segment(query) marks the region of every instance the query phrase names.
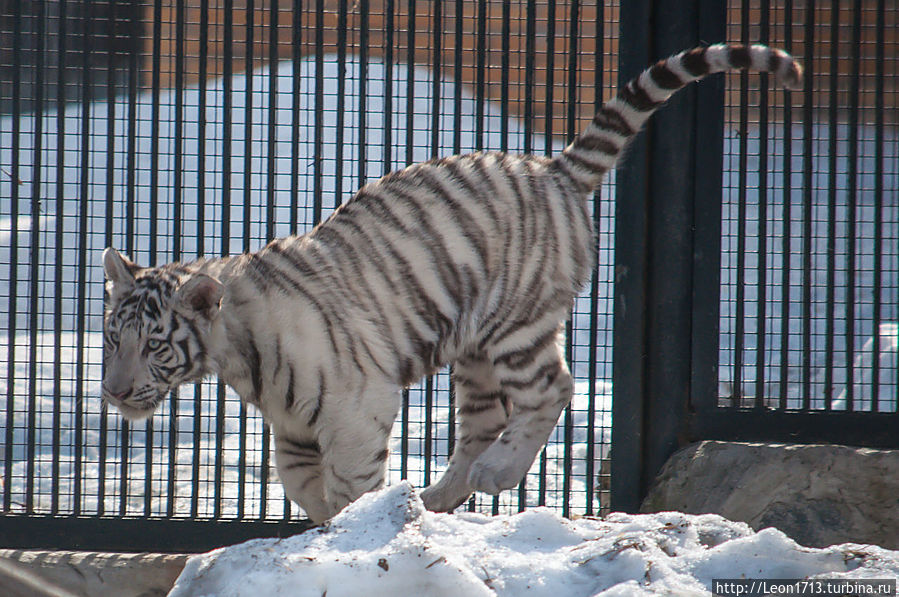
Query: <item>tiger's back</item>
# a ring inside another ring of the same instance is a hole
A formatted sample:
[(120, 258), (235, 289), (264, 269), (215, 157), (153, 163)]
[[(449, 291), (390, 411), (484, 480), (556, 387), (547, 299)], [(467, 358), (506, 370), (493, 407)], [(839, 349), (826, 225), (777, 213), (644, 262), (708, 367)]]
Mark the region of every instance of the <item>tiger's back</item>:
[[(252, 259), (263, 264), (254, 282), (263, 288), (284, 283), (297, 271), (305, 271), (303, 292), (326, 298), (315, 308), (332, 315), (327, 324), (343, 330), (344, 343), (335, 338), (334, 354), (359, 354), (395, 382), (404, 386), (469, 352), (485, 350), (493, 337), (502, 337), (509, 327), (536, 319), (539, 313), (570, 307), (572, 299), (587, 280), (592, 266), (592, 223), (583, 200), (553, 168), (551, 160), (530, 156), (508, 156), (498, 153), (479, 153), (421, 163), (365, 186), (324, 223), (304, 237), (275, 240)], [(351, 332), (349, 322), (365, 321), (371, 334)], [(390, 358), (378, 357), (386, 351)]]

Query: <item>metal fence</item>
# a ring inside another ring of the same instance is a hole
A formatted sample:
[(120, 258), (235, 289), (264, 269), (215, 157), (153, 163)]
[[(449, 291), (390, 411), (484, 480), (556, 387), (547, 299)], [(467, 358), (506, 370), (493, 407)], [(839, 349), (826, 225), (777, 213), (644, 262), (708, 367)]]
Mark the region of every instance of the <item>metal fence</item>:
[[(130, 425), (100, 407), (103, 289), (99, 253), (113, 244), (145, 265), (255, 250), (269, 239), (311, 228), (364, 182), (415, 161), (483, 148), (553, 154), (574, 135), (623, 78), (671, 52), (710, 41), (765, 41), (788, 48), (806, 64), (804, 93), (775, 92), (764, 76), (717, 77), (682, 92), (657, 115), (593, 203), (599, 263), (590, 285), (575, 305), (568, 343), (578, 393), (522, 486), (493, 499), (477, 495), (464, 508), (492, 513), (545, 504), (568, 516), (601, 513), (612, 507), (634, 511), (657, 469), (677, 446), (702, 438), (841, 442), (896, 447), (896, 332), (899, 267), (896, 10), (882, 0), (807, 2), (744, 0), (643, 0), (619, 4), (547, 0), (522, 2), (227, 0), (35, 0), (0, 4), (0, 335), (3, 498), (0, 534), (8, 545), (188, 550), (301, 529), (300, 511), (285, 499), (273, 469), (269, 430), (232, 392), (212, 381), (179, 390), (150, 422)], [(426, 486), (444, 468), (454, 440), (453, 392), (445, 370), (407, 391), (392, 443), (389, 476)]]
[[(479, 149), (548, 153), (558, 151), (612, 89), (617, 8), (576, 2), (405, 2), (174, 0), (124, 4), (94, 0), (41, 0), (5, 4), (3, 18), (4, 93), (0, 123), (0, 275), (4, 389), (1, 399), (4, 528), (29, 540), (150, 549), (151, 535), (166, 549), (202, 548), (224, 540), (196, 528), (200, 522), (236, 521), (229, 539), (286, 531), (283, 522), (302, 515), (285, 497), (274, 472), (269, 430), (255, 412), (248, 411), (231, 391), (213, 382), (183, 388), (147, 423), (129, 424), (100, 407), (103, 289), (100, 251), (114, 245), (144, 265), (256, 250), (269, 239), (309, 229), (366, 182), (412, 162)], [(524, 484), (495, 498), (476, 495), (466, 508), (491, 513), (545, 504), (567, 515), (598, 513), (608, 503), (611, 379), (611, 201), (597, 199), (592, 207), (599, 231), (597, 275), (575, 306), (568, 345), (578, 393)], [(406, 391), (392, 443), (388, 478), (426, 486), (445, 468), (454, 438), (453, 398), (446, 370)]]
[[(879, 0), (808, 2), (746, 0), (679, 2), (651, 0), (622, 15), (621, 39), (639, 40), (634, 50), (621, 46), (622, 68), (633, 70), (650, 60), (700, 40), (759, 41), (786, 48), (804, 63), (804, 91), (788, 93), (774, 88), (767, 76), (737, 74), (703, 84), (674, 101), (654, 119), (646, 141), (636, 144), (630, 161), (619, 169), (616, 260), (616, 303), (629, 306), (615, 313), (614, 433), (612, 507), (634, 511), (661, 466), (676, 448), (701, 439), (845, 444), (889, 448), (899, 448), (897, 393), (897, 328), (899, 301), (899, 130), (897, 126), (897, 9)], [(640, 231), (625, 242), (623, 230)]]
[(897, 412), (897, 328), (899, 317), (899, 133), (897, 126), (899, 55), (899, 12), (882, 2), (764, 3), (745, 0), (736, 7), (741, 19), (728, 32), (733, 39), (767, 41), (790, 48), (806, 65), (805, 92), (790, 95), (770, 89), (766, 80), (735, 76), (726, 111), (725, 171), (734, 173), (724, 181), (721, 312), (721, 395), (728, 406), (752, 406), (803, 410)]

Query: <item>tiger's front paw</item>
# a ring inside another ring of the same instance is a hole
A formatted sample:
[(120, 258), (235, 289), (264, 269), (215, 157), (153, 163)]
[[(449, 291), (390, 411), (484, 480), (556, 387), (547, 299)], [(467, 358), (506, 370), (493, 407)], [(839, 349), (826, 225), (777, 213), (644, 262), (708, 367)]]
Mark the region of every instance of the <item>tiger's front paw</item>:
[(420, 496), (426, 508), (431, 511), (438, 512), (451, 512), (467, 500), (471, 492), (468, 488), (452, 492), (445, 490), (447, 489), (432, 485), (422, 491)]
[(497, 496), (501, 491), (517, 486), (524, 477), (530, 467), (532, 459), (523, 458), (521, 454), (500, 445), (494, 444), (473, 463), (469, 471), (468, 482), (473, 489)]

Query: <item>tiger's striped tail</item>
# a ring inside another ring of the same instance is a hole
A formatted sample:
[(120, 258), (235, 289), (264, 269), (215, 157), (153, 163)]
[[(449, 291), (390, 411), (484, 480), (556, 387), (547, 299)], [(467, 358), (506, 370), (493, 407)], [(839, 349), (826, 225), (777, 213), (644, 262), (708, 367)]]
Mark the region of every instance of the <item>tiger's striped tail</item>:
[(802, 68), (787, 52), (761, 45), (734, 45), (718, 44), (685, 51), (659, 62), (647, 69), (620, 89), (617, 96), (604, 104), (588, 126), (567, 148), (553, 160), (557, 167), (568, 174), (575, 183), (587, 192), (596, 188), (607, 172), (613, 168), (627, 145), (651, 115), (678, 90), (711, 74), (736, 69), (749, 69), (773, 74), (779, 85), (791, 90), (802, 89)]

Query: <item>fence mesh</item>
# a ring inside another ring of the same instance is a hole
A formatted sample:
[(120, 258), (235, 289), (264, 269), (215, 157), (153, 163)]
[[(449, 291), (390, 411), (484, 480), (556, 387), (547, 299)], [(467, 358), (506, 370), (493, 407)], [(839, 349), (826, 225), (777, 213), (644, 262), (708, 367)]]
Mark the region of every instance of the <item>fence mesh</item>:
[(722, 255), (720, 374), (721, 405), (767, 407), (782, 409), (893, 412), (897, 411), (897, 329), (899, 322), (899, 148), (897, 70), (899, 66), (898, 14), (893, 4), (875, 0), (804, 2), (742, 0), (730, 2), (729, 38), (734, 41), (762, 41), (785, 47), (802, 61), (806, 70), (805, 91), (788, 94), (774, 90), (766, 78), (730, 77), (726, 123)]
[[(272, 238), (310, 229), (363, 183), (414, 161), (480, 149), (553, 153), (578, 131), (614, 84), (618, 7), (561, 1), (495, 2), (172, 0), (118, 2), (97, 0), (2, 2), (0, 132), (0, 367), (6, 388), (0, 394), (4, 512), (165, 517), (279, 519), (299, 513), (285, 498), (274, 471), (269, 431), (257, 413), (247, 410), (232, 392), (212, 381), (180, 388), (150, 421), (130, 424), (101, 408), (103, 279), (99, 256), (105, 246), (115, 246), (143, 265), (256, 250)], [(568, 337), (578, 393), (523, 485), (494, 499), (479, 495), (463, 508), (500, 513), (544, 503), (567, 515), (596, 513), (607, 504), (611, 385), (612, 181), (594, 203), (599, 261), (594, 281), (576, 303)], [(449, 376), (445, 370), (407, 390), (393, 437), (388, 476), (426, 486), (444, 469), (455, 436)]]

